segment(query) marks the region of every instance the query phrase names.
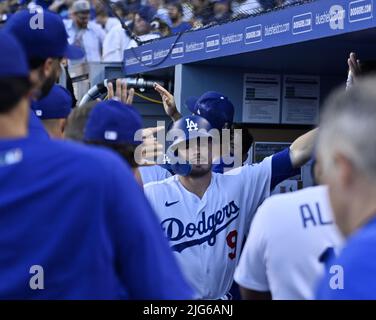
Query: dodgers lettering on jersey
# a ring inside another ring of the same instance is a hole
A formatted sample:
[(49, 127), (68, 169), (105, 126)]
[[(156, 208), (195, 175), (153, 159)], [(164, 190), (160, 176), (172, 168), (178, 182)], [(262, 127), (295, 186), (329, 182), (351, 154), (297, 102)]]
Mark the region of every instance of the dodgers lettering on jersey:
[[(189, 247), (206, 243), (211, 246), (216, 245), (217, 235), (222, 231), (236, 219), (239, 217), (240, 209), (233, 200), (230, 203), (226, 205), (221, 209), (210, 215), (206, 216), (205, 211), (201, 213), (201, 217), (197, 224), (191, 222), (185, 226), (178, 218), (169, 218), (161, 222), (161, 225), (166, 234), (169, 241), (179, 242), (182, 239), (189, 239), (196, 238), (192, 240), (183, 241), (170, 247), (174, 251), (180, 252)], [(197, 238), (197, 236), (201, 236), (201, 238)]]
[(228, 292), (233, 281), (233, 275), (239, 256), (245, 231), (248, 231), (251, 220), (257, 208), (270, 193), (272, 157), (268, 157), (258, 165), (242, 167), (223, 174), (213, 173), (210, 185), (201, 199), (184, 188), (177, 175), (160, 182), (151, 183), (144, 186), (145, 193), (157, 214), (164, 232), (186, 278), (199, 294), (199, 298), (210, 299), (219, 299)]
[(333, 255), (334, 249), (338, 249), (341, 243), (341, 236), (332, 221), (332, 214), (327, 193), (327, 187), (318, 186), (291, 193), (273, 196), (265, 201), (258, 210), (253, 221), (240, 261), (235, 273), (235, 281), (243, 287), (251, 290), (263, 292), (270, 291), (273, 299), (312, 299), (314, 295), (316, 284), (326, 265), (328, 258)]

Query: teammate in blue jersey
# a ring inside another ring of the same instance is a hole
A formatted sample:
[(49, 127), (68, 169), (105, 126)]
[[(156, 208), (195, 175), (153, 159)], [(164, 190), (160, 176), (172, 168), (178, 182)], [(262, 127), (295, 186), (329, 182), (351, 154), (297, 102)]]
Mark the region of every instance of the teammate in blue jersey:
[(350, 88), (346, 92), (342, 89), (334, 93), (327, 102), (320, 126), (320, 131), (318, 143), (318, 158), (322, 167), (324, 182), (328, 185), (330, 200), (333, 209), (335, 220), (340, 230), (346, 239), (345, 245), (337, 258), (331, 261), (332, 266), (318, 285), (317, 299), (343, 299), (347, 300), (358, 299), (376, 299), (376, 261), (375, 257), (376, 251), (376, 112), (375, 104), (376, 100), (376, 83), (374, 79), (359, 80)]
[(46, 140), (42, 143), (27, 135), (27, 121), (29, 110), (29, 96), (31, 87), (26, 59), (20, 46), (12, 35), (1, 32), (0, 50), (2, 57), (0, 61), (0, 293), (0, 299), (117, 299), (126, 296), (131, 299), (190, 299), (194, 294), (184, 280), (159, 227), (156, 217), (134, 179), (130, 170), (119, 157), (111, 152), (64, 141)]
[[(60, 63), (62, 58), (66, 57), (70, 59), (79, 59), (84, 55), (83, 51), (79, 48), (68, 44), (68, 37), (62, 20), (58, 15), (46, 10), (32, 13), (27, 10), (22, 10), (11, 17), (4, 27), (6, 31), (11, 33), (15, 36), (22, 46), (27, 56), (30, 69), (30, 78), (33, 85), (33, 100), (38, 100), (46, 96), (58, 79), (61, 71)], [(47, 139), (48, 135), (40, 120), (31, 111), (29, 119), (29, 134), (34, 138), (40, 138)]]

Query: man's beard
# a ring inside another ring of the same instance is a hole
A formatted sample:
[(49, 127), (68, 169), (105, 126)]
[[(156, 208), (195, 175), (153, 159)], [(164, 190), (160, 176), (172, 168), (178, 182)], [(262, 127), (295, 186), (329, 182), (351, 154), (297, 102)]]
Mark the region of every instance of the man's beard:
[(41, 99), (48, 95), (54, 85), (57, 81), (57, 77), (56, 73), (53, 73), (50, 77), (44, 78), (44, 80), (42, 86), (40, 90), (40, 95), (37, 99)]
[(204, 176), (210, 172), (211, 170), (211, 166), (209, 165), (196, 166), (194, 164), (192, 167), (192, 171), (190, 172), (189, 176), (195, 178), (199, 178)]
[(53, 77), (49, 77), (51, 78), (47, 78), (45, 82), (43, 84), (40, 92), (41, 94), (40, 99), (43, 98), (48, 95), (56, 81)]

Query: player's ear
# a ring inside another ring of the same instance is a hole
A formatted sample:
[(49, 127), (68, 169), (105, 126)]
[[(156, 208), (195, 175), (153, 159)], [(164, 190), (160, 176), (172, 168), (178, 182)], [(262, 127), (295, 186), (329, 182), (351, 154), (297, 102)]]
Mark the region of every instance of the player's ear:
[(340, 182), (341, 187), (345, 189), (352, 188), (354, 184), (357, 177), (356, 169), (351, 161), (344, 155), (340, 153), (337, 153), (334, 158), (335, 164), (335, 169), (337, 173), (337, 177), (339, 184)]
[(42, 71), (44, 75), (45, 79), (46, 78), (50, 77), (53, 71), (54, 60), (51, 58), (47, 58), (44, 62), (43, 66), (43, 70)]

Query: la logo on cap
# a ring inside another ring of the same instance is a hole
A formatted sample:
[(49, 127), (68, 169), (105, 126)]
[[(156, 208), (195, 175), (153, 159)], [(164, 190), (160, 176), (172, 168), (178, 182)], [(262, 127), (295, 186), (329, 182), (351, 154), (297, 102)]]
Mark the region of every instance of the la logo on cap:
[(36, 110), (35, 112), (38, 117), (42, 116), (43, 115), (43, 111), (41, 110)]
[(116, 131), (105, 131), (104, 136), (105, 139), (108, 140), (114, 141), (117, 140), (118, 134)]
[(194, 122), (194, 121), (190, 119), (186, 119), (187, 127), (185, 128), (187, 128), (189, 132), (194, 130), (198, 130), (198, 124)]

